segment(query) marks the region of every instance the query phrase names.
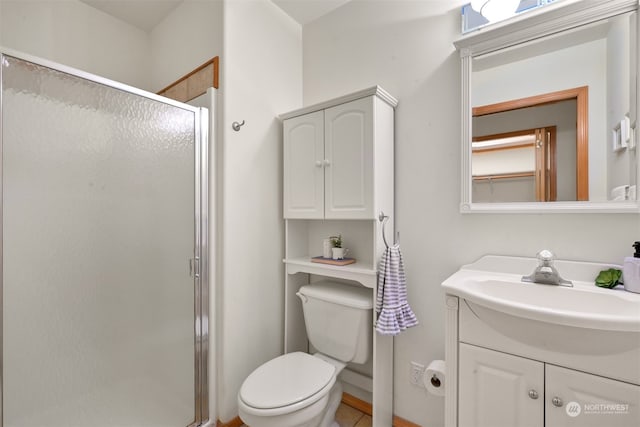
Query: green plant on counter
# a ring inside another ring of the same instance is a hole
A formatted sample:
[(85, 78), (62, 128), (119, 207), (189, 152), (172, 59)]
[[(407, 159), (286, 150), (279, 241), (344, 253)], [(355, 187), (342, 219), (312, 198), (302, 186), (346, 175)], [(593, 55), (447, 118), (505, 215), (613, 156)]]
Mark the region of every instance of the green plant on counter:
[(334, 248), (342, 248), (342, 239), (341, 234), (336, 235), (338, 236), (334, 236), (330, 237), (331, 242)]
[(595, 281), (596, 286), (610, 289), (616, 286), (622, 282), (620, 280), (622, 275), (622, 271), (614, 268), (609, 268), (611, 269), (601, 271), (598, 275)]

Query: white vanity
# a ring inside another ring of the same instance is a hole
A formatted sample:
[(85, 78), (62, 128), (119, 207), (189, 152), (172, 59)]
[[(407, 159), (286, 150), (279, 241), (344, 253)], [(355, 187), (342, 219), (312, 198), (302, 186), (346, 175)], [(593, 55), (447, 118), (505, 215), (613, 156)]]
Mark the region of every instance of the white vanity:
[(597, 288), (593, 281), (599, 271), (610, 266), (596, 263), (557, 261), (556, 266), (562, 276), (574, 282), (572, 287), (522, 282), (522, 276), (529, 274), (537, 265), (536, 259), (499, 256), (486, 256), (473, 263), (465, 266), (442, 283), (446, 293), (446, 351), (447, 377), (445, 426), (450, 427), (557, 427), (562, 426), (599, 427), (640, 426), (640, 295), (617, 289)]

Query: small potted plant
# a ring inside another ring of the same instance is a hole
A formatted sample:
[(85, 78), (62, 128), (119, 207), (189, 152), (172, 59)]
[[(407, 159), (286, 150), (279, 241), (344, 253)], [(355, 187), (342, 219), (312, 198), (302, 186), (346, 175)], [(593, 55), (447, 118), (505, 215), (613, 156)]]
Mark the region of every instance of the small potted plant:
[(333, 246), (332, 251), (332, 258), (335, 260), (344, 259), (345, 256), (348, 250), (343, 247), (343, 243), (341, 233), (336, 236), (332, 236), (330, 239)]

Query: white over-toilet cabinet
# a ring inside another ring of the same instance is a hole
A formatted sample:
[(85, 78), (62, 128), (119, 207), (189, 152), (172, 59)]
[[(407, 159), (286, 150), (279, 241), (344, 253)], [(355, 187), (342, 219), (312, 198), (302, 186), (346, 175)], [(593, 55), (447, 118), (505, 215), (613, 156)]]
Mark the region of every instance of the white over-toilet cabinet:
[(384, 185), (376, 186), (374, 181), (375, 163), (377, 159), (380, 167), (390, 167), (383, 163), (389, 154), (383, 151), (394, 146), (381, 143), (387, 137), (376, 131), (375, 125), (382, 126), (392, 109), (376, 96), (369, 96), (284, 120), (284, 218), (340, 219), (363, 219), (374, 218), (374, 191), (388, 190)]
[[(322, 280), (330, 280), (370, 288), (372, 301), (376, 298), (377, 262), (384, 249), (381, 223), (377, 217), (382, 212), (390, 218), (386, 227), (389, 238), (393, 235), (394, 141), (394, 111), (397, 101), (378, 86), (281, 115), (283, 122), (283, 214), (285, 221), (285, 352), (301, 351), (314, 352), (307, 339), (301, 303), (296, 294), (300, 286)], [(339, 377), (348, 393), (373, 403), (373, 426), (388, 427), (392, 424), (393, 356), (393, 339), (373, 333), (372, 353), (367, 364), (361, 365), (349, 364)], [(342, 234), (344, 246), (350, 250), (347, 256), (357, 259), (356, 263), (344, 266), (337, 266), (310, 262), (311, 258), (322, 255), (322, 240), (338, 233)], [(371, 330), (373, 331), (375, 316), (372, 312)]]

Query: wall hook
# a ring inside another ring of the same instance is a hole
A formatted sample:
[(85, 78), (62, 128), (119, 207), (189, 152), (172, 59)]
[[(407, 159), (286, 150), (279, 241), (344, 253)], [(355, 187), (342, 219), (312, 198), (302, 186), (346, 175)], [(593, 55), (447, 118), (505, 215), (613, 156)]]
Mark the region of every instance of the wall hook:
[(232, 125), (233, 130), (237, 132), (238, 131), (239, 131), (241, 127), (242, 127), (245, 123), (244, 119), (241, 123), (239, 123), (236, 121), (233, 122)]
[[(378, 218), (379, 220), (382, 224), (382, 235), (383, 241), (386, 247), (389, 248), (389, 245), (386, 238), (385, 227), (386, 224), (389, 219), (389, 216), (384, 214), (385, 213), (381, 211), (379, 214)], [(394, 242), (393, 241), (393, 245), (398, 245), (399, 241), (400, 233), (396, 231), (396, 238)]]

